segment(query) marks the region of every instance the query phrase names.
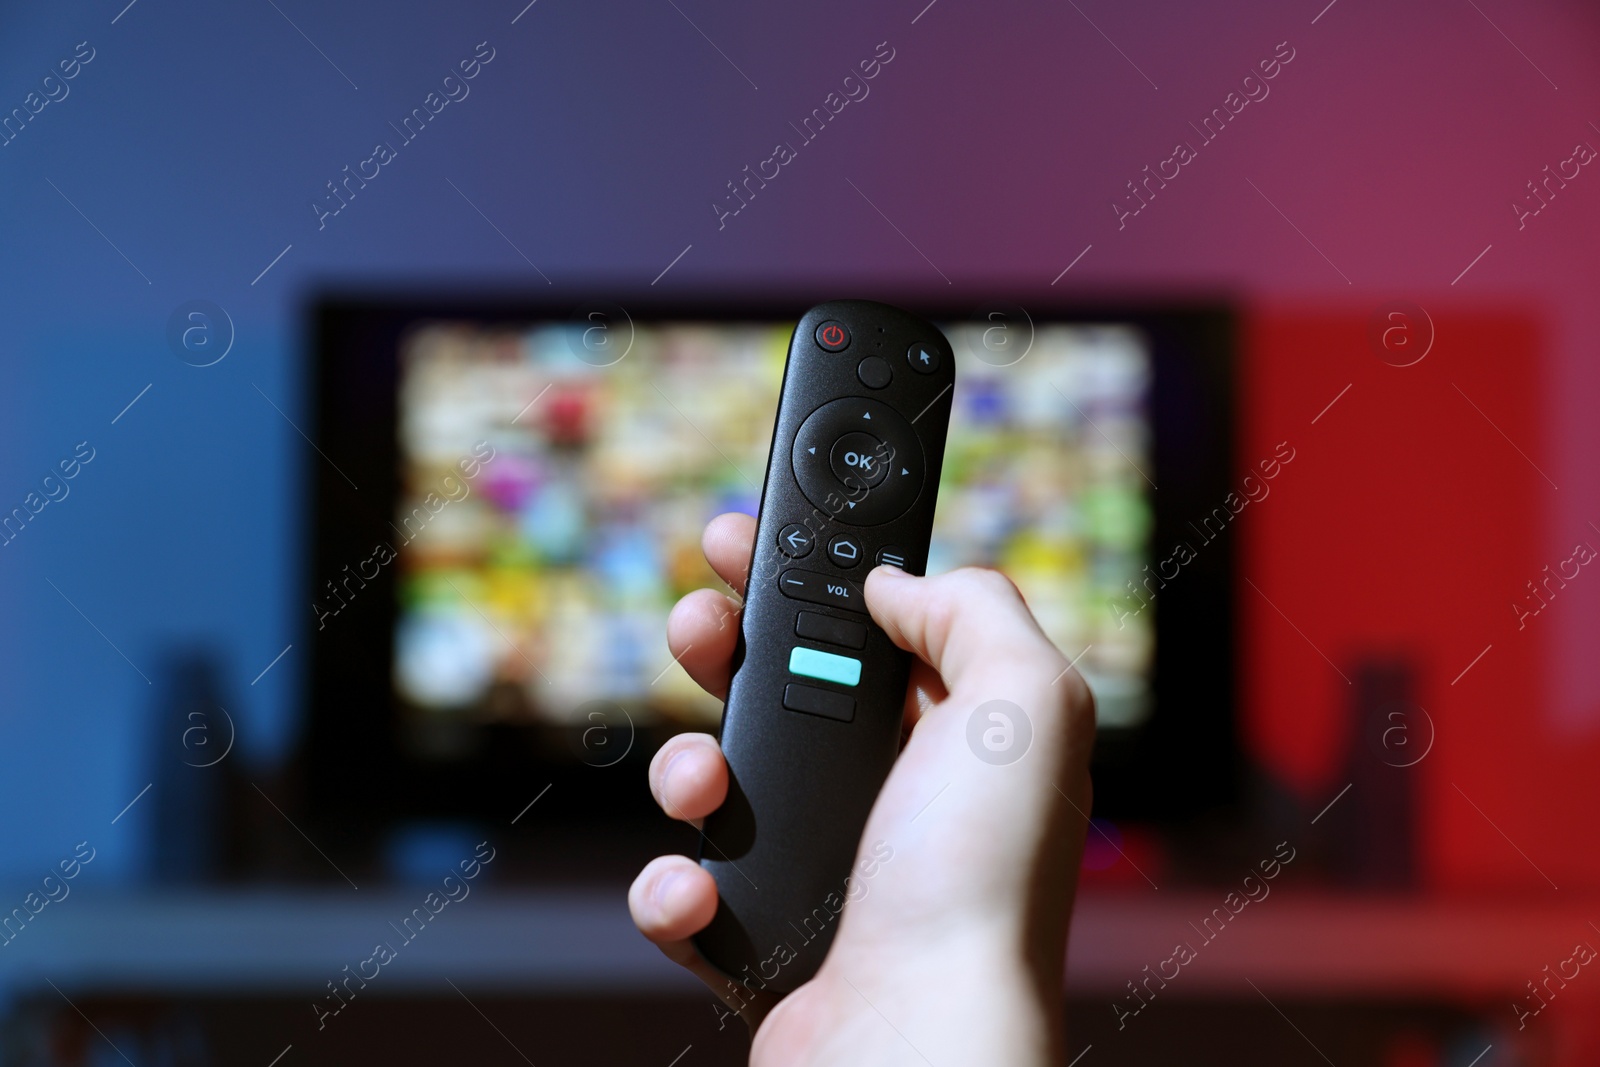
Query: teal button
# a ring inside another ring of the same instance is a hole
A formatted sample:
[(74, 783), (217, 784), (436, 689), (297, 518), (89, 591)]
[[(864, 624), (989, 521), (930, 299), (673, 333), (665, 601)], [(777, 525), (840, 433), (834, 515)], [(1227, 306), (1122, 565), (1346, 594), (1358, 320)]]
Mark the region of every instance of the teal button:
[(847, 686), (856, 686), (860, 681), (862, 662), (853, 658), (802, 647), (794, 647), (791, 652), (789, 667), (791, 673)]

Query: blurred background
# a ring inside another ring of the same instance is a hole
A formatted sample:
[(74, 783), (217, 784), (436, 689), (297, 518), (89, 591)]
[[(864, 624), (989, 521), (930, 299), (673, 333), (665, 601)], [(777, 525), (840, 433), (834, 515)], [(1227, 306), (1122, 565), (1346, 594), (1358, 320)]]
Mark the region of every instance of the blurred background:
[[(17, 1064), (292, 1064), (453, 1055), (479, 1062), (738, 1063), (746, 1040), (629, 925), (622, 893), (643, 857), (695, 843), (651, 811), (642, 768), (666, 733), (715, 721), (652, 632), (672, 594), (705, 578), (675, 547), (717, 509), (753, 509), (788, 321), (823, 298), (887, 298), (951, 325), (967, 466), (948, 470), (933, 568), (981, 558), (1018, 570), (1055, 609), (1063, 644), (1101, 644), (1089, 677), (1126, 697), (1105, 736), (1107, 804), (1090, 839), (1069, 964), (1069, 1052), (1093, 1063), (1579, 1064), (1600, 1061), (1599, 980), (1585, 970), (1599, 940), (1600, 579), (1587, 575), (1600, 540), (1595, 281), (1598, 15), (1580, 2), (989, 4), (494, 3), (354, 5), (71, 2), (0, 10), (0, 354), (0, 656), (5, 682), (0, 777), (0, 1057)], [(336, 619), (329, 586), (402, 521), (481, 439), (496, 450), (485, 478)], [(1109, 648), (1118, 596), (1220, 506), (1236, 516), (1141, 644)], [(366, 985), (347, 978), (449, 872), (470, 892)], [(629, 649), (533, 708), (522, 676), (603, 647)], [(1027, 343), (1066, 404), (1028, 407), (1006, 345)], [(596, 321), (640, 340), (618, 375), (581, 340)], [(1276, 858), (1270, 896), (1238, 905), (1244, 876)], [(1171, 443), (1193, 439), (1217, 465), (1185, 469)], [(1023, 481), (1060, 475), (1057, 496), (1026, 502)], [(992, 503), (1006, 529), (958, 523)], [(681, 450), (681, 468), (644, 463), (661, 448)], [(1173, 980), (1174, 943), (1198, 947)], [(1019, 439), (1045, 450), (1007, 466)]]

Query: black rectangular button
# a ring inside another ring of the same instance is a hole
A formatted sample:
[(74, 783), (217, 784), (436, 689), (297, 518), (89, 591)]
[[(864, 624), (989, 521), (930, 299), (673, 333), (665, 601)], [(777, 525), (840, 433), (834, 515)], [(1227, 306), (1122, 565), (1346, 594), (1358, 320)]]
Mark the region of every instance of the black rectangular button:
[(787, 709), (846, 722), (852, 721), (854, 716), (854, 697), (805, 685), (790, 683), (785, 686), (783, 704)]
[(801, 611), (796, 622), (795, 631), (797, 636), (859, 650), (864, 648), (867, 632), (866, 626), (862, 623), (839, 619), (813, 612)]
[(782, 572), (779, 579), (780, 590), (787, 596), (814, 603), (838, 607), (865, 613), (864, 593), (860, 583), (826, 574), (791, 568)]

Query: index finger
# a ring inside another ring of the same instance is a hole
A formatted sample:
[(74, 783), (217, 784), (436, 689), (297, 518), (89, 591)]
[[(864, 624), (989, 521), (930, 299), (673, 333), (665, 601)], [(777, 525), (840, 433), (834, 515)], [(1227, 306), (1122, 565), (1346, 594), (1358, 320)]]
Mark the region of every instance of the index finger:
[(756, 530), (756, 520), (749, 515), (737, 512), (721, 514), (710, 521), (703, 534), (702, 547), (706, 558), (716, 573), (741, 597), (745, 594), (746, 583), (751, 561)]

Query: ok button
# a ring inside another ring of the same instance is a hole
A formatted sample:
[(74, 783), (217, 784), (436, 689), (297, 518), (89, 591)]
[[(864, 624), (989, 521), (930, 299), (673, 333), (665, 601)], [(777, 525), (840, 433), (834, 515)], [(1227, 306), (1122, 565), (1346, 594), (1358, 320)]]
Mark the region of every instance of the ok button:
[(833, 445), (830, 455), (831, 468), (836, 477), (849, 488), (871, 488), (879, 484), (886, 475), (893, 450), (873, 436), (858, 431), (842, 435)]

